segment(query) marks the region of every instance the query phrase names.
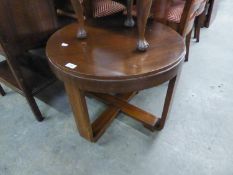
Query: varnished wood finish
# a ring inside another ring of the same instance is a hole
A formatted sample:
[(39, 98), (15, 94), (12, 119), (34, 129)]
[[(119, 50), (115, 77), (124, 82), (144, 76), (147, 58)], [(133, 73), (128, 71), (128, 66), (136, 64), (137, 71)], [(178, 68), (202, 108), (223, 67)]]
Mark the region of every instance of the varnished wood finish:
[(152, 3), (152, 0), (137, 0), (137, 20), (138, 34), (137, 49), (141, 51), (146, 51), (148, 49), (149, 45), (145, 37), (145, 34), (147, 22), (149, 16)]
[(168, 22), (168, 25), (178, 32), (179, 34), (185, 38), (186, 42), (186, 48), (187, 50), (186, 57), (185, 61), (188, 61), (189, 54), (189, 50), (190, 44), (191, 34), (190, 34), (193, 28), (195, 19), (196, 17), (197, 12), (199, 9), (199, 8), (204, 0), (200, 1), (192, 0), (185, 0), (185, 4), (183, 12), (181, 18), (180, 23)]
[(132, 15), (133, 5), (134, 1), (132, 0), (127, 0), (127, 16), (126, 20), (124, 24), (126, 27), (134, 27), (135, 25), (135, 23)]
[[(185, 46), (183, 38), (173, 30), (166, 26), (158, 23), (153, 23), (149, 25), (146, 34), (152, 46), (144, 53), (136, 51), (134, 45), (136, 38), (137, 32), (130, 29), (122, 28), (122, 19), (117, 22), (115, 21), (107, 26), (102, 26), (102, 24), (107, 22), (101, 21), (101, 24), (92, 24), (86, 25), (87, 32), (92, 34), (85, 40), (76, 40), (75, 35), (78, 24), (72, 24), (56, 32), (49, 40), (47, 44), (46, 51), (49, 61), (54, 72), (65, 84), (69, 97), (79, 131), (81, 136), (92, 142), (97, 141), (120, 111), (153, 129), (159, 129), (163, 127), (167, 116), (171, 101), (177, 76), (179, 74), (185, 55)], [(157, 117), (130, 104), (128, 102), (135, 94), (136, 91), (152, 87), (167, 81), (170, 81), (163, 111), (162, 118)], [(85, 100), (85, 93), (88, 93), (95, 97), (104, 101), (110, 107), (92, 124), (90, 123)], [(78, 66), (73, 69), (65, 67), (68, 62)], [(62, 47), (61, 43), (67, 43), (68, 47)], [(121, 94), (119, 95), (108, 95), (113, 93)], [(125, 45), (120, 44), (125, 41)]]
[[(19, 92), (25, 96), (35, 116), (38, 121), (42, 121), (43, 118), (33, 96), (35, 91), (35, 89), (39, 90), (41, 88), (33, 88), (36, 86), (30, 87), (31, 83), (27, 81), (20, 67), (20, 62), (19, 58), (23, 58), (29, 49), (33, 49), (41, 46), (45, 44), (46, 40), (58, 27), (55, 10), (53, 5), (53, 1), (41, 0), (32, 0), (34, 1), (26, 0), (27, 1), (19, 0), (0, 0), (0, 52), (6, 57), (7, 65), (6, 62), (1, 63), (1, 68), (0, 81), (1, 81)], [(33, 84), (37, 84), (37, 80), (33, 79)]]
[(154, 0), (153, 3), (151, 11), (153, 14), (153, 16), (155, 20), (163, 23), (166, 24), (168, 11), (173, 1), (174, 0)]
[[(122, 112), (136, 120), (143, 123), (144, 124), (150, 125), (154, 126), (156, 123), (158, 119), (159, 118), (155, 116), (147, 112), (146, 112), (139, 108), (134, 106), (134, 105), (129, 104), (126, 100), (122, 100), (121, 98), (106, 94), (104, 94), (94, 93), (94, 95), (105, 102), (105, 103), (114, 105), (115, 106), (121, 109)], [(143, 115), (143, 119), (142, 117)]]
[(70, 79), (66, 79), (68, 80), (65, 83), (66, 93), (67, 91), (68, 95), (71, 105), (72, 109), (74, 113), (75, 119), (80, 135), (87, 139), (91, 141), (93, 141), (93, 134), (88, 113), (87, 106), (85, 98), (85, 94), (84, 91), (80, 90), (77, 85), (78, 84)]
[(178, 31), (183, 37), (186, 37), (190, 32), (193, 28), (194, 24), (194, 21), (196, 17), (197, 12), (199, 9), (199, 8), (204, 0), (200, 1), (202, 0), (197, 1), (195, 0), (186, 0), (184, 10), (182, 15), (181, 20)]
[[(42, 75), (34, 71), (33, 71), (27, 67), (25, 67), (21, 65), (19, 65), (22, 75), (25, 81), (29, 87), (31, 91), (31, 94), (34, 95), (38, 94), (38, 93), (52, 83), (53, 83), (52, 78), (55, 82), (53, 75), (48, 76), (44, 75)], [(6, 85), (10, 87), (15, 91), (21, 94), (21, 95), (25, 95), (24, 94), (23, 90), (22, 90), (14, 77), (13, 73), (12, 72), (9, 67), (8, 63), (6, 61), (2, 61), (1, 63), (0, 61), (0, 81), (4, 83)], [(48, 68), (50, 67), (45, 67)]]
[[(137, 0), (137, 18), (138, 34), (137, 39), (138, 37), (137, 44), (137, 49), (140, 51), (146, 51), (149, 46), (149, 43), (146, 41), (145, 36), (145, 32), (146, 28), (147, 20), (149, 16), (152, 3), (152, 0)], [(84, 18), (82, 5), (80, 1), (81, 0), (71, 0), (73, 7), (77, 16), (77, 18), (80, 24), (79, 23), (77, 34), (76, 34), (79, 39), (82, 39), (87, 37), (87, 33), (84, 27)], [(132, 15), (130, 14), (128, 14), (128, 16), (127, 20), (125, 24), (128, 26), (133, 26), (133, 22)], [(85, 5), (85, 9), (90, 8), (92, 8), (92, 1), (90, 0), (84, 0), (84, 4), (88, 2), (89, 6)], [(132, 4), (133, 4), (132, 0), (130, 1), (128, 1), (128, 12), (130, 13), (132, 8)], [(92, 35), (92, 33), (88, 34), (91, 35)], [(89, 9), (86, 11), (90, 11)]]
[[(108, 108), (93, 122), (92, 126), (93, 130), (94, 139), (96, 142), (105, 131), (107, 128), (112, 122), (114, 120), (121, 110), (121, 109), (113, 105), (110, 105), (109, 108)], [(118, 97), (122, 99), (122, 100), (129, 101), (138, 93), (136, 92), (129, 92), (131, 93), (127, 93), (118, 95)], [(97, 97), (93, 94), (90, 94), (95, 97)]]
[(194, 34), (194, 38), (196, 38), (196, 41), (199, 42), (200, 40), (200, 32), (206, 18), (205, 19), (206, 15), (206, 10), (205, 10), (200, 14), (202, 15), (197, 16), (195, 20), (195, 27)]
[[(163, 84), (163, 80), (159, 78), (155, 80), (154, 76), (160, 74), (160, 72), (164, 71), (164, 79), (174, 76), (165, 70), (176, 71), (176, 67), (184, 53), (183, 39), (177, 35), (177, 33), (168, 27), (165, 26), (158, 23), (153, 24), (155, 25), (148, 26), (147, 36), (152, 44), (151, 45), (151, 49), (148, 49), (148, 53), (140, 53), (135, 50), (134, 46), (136, 31), (129, 30), (121, 27), (121, 23), (113, 27), (110, 26), (102, 28), (98, 27), (87, 26), (87, 31), (94, 33), (85, 40), (76, 40), (74, 35), (76, 32), (77, 24), (70, 25), (55, 33), (49, 40), (47, 46), (47, 55), (50, 61), (54, 65), (52, 69), (61, 70), (74, 77), (80, 81), (79, 88), (95, 92), (132, 92), (139, 88), (142, 89), (152, 87), (158, 82)], [(74, 69), (70, 69), (65, 66), (69, 62), (78, 66)], [(67, 47), (61, 47), (62, 42), (64, 42), (70, 45)], [(138, 78), (140, 78), (143, 77), (140, 84), (138, 84)], [(125, 41), (126, 45), (122, 46), (121, 41)], [(103, 86), (95, 86), (99, 83)], [(119, 88), (124, 86), (124, 89)]]
[(84, 25), (84, 21), (83, 8), (81, 3), (80, 0), (71, 0), (72, 5), (76, 14), (79, 24), (79, 27), (77, 33), (77, 38), (82, 39), (86, 38), (87, 36), (86, 29), (85, 31)]

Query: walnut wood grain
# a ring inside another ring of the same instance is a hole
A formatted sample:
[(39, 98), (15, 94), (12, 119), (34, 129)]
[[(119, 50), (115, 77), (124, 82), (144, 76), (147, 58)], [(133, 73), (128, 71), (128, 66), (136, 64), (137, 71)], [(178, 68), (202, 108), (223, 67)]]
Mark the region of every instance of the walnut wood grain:
[[(116, 21), (109, 21), (108, 26), (102, 26), (103, 22), (99, 25), (95, 23), (86, 25), (86, 29), (88, 33), (93, 33), (85, 40), (80, 40), (76, 39), (75, 35), (78, 24), (72, 24), (56, 32), (49, 40), (47, 44), (46, 51), (49, 61), (54, 72), (65, 84), (66, 88), (74, 114), (75, 119), (81, 136), (92, 142), (97, 141), (114, 119), (119, 112), (123, 112), (131, 117), (153, 129), (162, 129), (166, 120), (174, 92), (177, 77), (181, 69), (185, 54), (185, 46), (183, 38), (173, 30), (166, 26), (158, 23), (154, 23), (149, 26), (147, 30), (146, 35), (151, 45), (147, 52), (139, 52), (135, 50), (135, 46), (137, 31), (130, 29), (122, 28), (122, 20)], [(163, 110), (161, 119), (128, 103), (128, 100), (135, 95), (134, 92), (156, 86), (167, 81), (170, 81)], [(109, 106), (106, 110), (95, 122), (91, 124), (88, 114), (85, 99), (85, 93), (89, 93), (105, 101)], [(72, 63), (78, 67), (72, 68), (66, 67), (67, 63)], [(113, 93), (121, 94), (116, 96), (108, 95)], [(67, 43), (67, 47), (62, 47), (62, 43)]]
[[(113, 105), (111, 105), (93, 122), (92, 126), (93, 130), (93, 134), (96, 142), (105, 131), (116, 117), (119, 113), (121, 110), (120, 108)], [(119, 97), (120, 98), (123, 100), (128, 101), (132, 99), (137, 93), (138, 92), (132, 92), (130, 93), (120, 94)], [(93, 95), (95, 96), (94, 94), (90, 94), (93, 96)]]
[(87, 106), (85, 98), (85, 93), (78, 88), (77, 87), (75, 82), (71, 80), (67, 80), (65, 83), (66, 92), (68, 93), (69, 101), (70, 99), (72, 109), (74, 113), (75, 119), (80, 135), (87, 139), (91, 141), (93, 141), (93, 134), (88, 113)]
[[(35, 116), (38, 121), (42, 121), (44, 119), (39, 109), (33, 96), (37, 92), (39, 92), (44, 85), (48, 85), (50, 80), (53, 82), (55, 80), (48, 77), (39, 78), (41, 73), (37, 72), (37, 77), (27, 79), (32, 75), (36, 75), (36, 70), (30, 69), (34, 71), (27, 71), (26, 76), (21, 68), (19, 58), (23, 59), (26, 52), (28, 54), (29, 49), (34, 49), (45, 45), (46, 41), (51, 34), (58, 29), (58, 24), (57, 20), (54, 6), (53, 1), (49, 0), (0, 0), (0, 53), (6, 57), (7, 63), (3, 62), (0, 64), (1, 70), (0, 77), (0, 81), (7, 85), (11, 88), (15, 90), (25, 96), (27, 101)], [(42, 84), (42, 86), (37, 84), (41, 83), (41, 82), (40, 80), (45, 80)], [(48, 69), (48, 65), (45, 64), (43, 67)], [(29, 79), (33, 81), (28, 82)], [(38, 85), (39, 86), (36, 87), (33, 85)]]
[(117, 97), (107, 94), (94, 93), (94, 95), (108, 104), (118, 107), (122, 112), (136, 120), (144, 124), (154, 126), (158, 120), (158, 117), (155, 116), (135, 106), (130, 104), (125, 100), (118, 97)]

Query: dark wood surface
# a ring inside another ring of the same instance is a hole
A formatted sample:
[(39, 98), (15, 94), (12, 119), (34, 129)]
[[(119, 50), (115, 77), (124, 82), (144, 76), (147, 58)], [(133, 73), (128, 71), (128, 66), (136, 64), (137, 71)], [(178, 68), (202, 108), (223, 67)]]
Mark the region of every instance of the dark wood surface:
[[(138, 0), (136, 1), (137, 9), (137, 22), (138, 34), (136, 37), (137, 39), (135, 43), (137, 43), (137, 49), (140, 51), (146, 51), (149, 46), (149, 44), (146, 39), (145, 36), (145, 31), (147, 23), (147, 20), (149, 16), (151, 7), (152, 5), (152, 0)], [(84, 13), (87, 14), (85, 11), (91, 11), (92, 13), (93, 6), (94, 4), (92, 0), (84, 0), (83, 3), (78, 0), (71, 0), (72, 5), (77, 17), (79, 24), (80, 24), (77, 29), (77, 34), (75, 34), (79, 39), (83, 39), (87, 38), (87, 35), (89, 35), (84, 26)], [(127, 27), (132, 27), (135, 25), (132, 25), (127, 22), (125, 23)], [(129, 20), (129, 18), (125, 21), (133, 21), (132, 17), (129, 13), (128, 17), (131, 17)], [(133, 5), (132, 0), (126, 0), (129, 1), (128, 6)], [(127, 12), (130, 13), (132, 8), (128, 8)], [(86, 15), (87, 18), (91, 15)]]
[[(135, 44), (137, 32), (130, 29), (125, 29), (120, 22), (113, 21), (108, 27), (96, 24), (88, 25), (85, 28), (92, 34), (85, 40), (78, 40), (75, 36), (77, 24), (72, 24), (56, 32), (49, 40), (47, 44), (46, 51), (49, 61), (54, 72), (64, 83), (66, 88), (79, 132), (81, 136), (90, 141), (97, 141), (114, 119), (120, 111), (135, 119), (151, 130), (159, 130), (163, 128), (169, 111), (176, 83), (184, 60), (185, 52), (185, 45), (184, 40), (178, 33), (166, 26), (158, 23), (151, 23), (148, 28), (146, 34), (151, 46), (147, 52), (142, 53), (135, 50)], [(158, 117), (128, 103), (129, 100), (140, 90), (152, 87), (160, 84), (169, 80), (169, 84), (164, 105), (162, 117)], [(91, 123), (89, 117), (85, 97), (88, 94), (104, 102), (109, 106), (100, 117)], [(78, 66), (73, 69), (66, 67), (67, 63), (71, 63)], [(68, 44), (65, 48), (61, 45)]]
[[(76, 77), (77, 81), (82, 82), (79, 87), (88, 90), (100, 92), (107, 92), (121, 91), (118, 86), (121, 84), (125, 86), (123, 91), (134, 91), (133, 85), (137, 84), (137, 79), (143, 77), (142, 81), (151, 79), (151, 76), (158, 74), (163, 71), (170, 70), (180, 62), (184, 53), (184, 40), (175, 31), (163, 25), (157, 23), (148, 27), (147, 33), (151, 46), (146, 53), (140, 53), (135, 50), (135, 39), (136, 32), (130, 29), (128, 30), (120, 26), (106, 29), (105, 27), (99, 28), (88, 26), (86, 29), (92, 33), (87, 40), (80, 41), (75, 38), (75, 35), (77, 24), (70, 25), (56, 32), (49, 40), (47, 46), (47, 55), (51, 64), (60, 72), (60, 70), (70, 76)], [(137, 88), (144, 89), (154, 85), (149, 82), (145, 82), (140, 85), (137, 85)], [(69, 62), (78, 66), (74, 69), (70, 69), (65, 66)], [(105, 86), (99, 89), (93, 85), (96, 83), (101, 83)], [(67, 47), (63, 47), (60, 45), (64, 42), (70, 45)], [(125, 41), (124, 45), (120, 42)]]
[[(22, 58), (25, 55), (30, 55), (29, 50), (41, 47), (45, 44), (48, 38), (52, 33), (58, 29), (58, 24), (55, 11), (54, 5), (52, 0), (35, 0), (31, 1), (17, 0), (0, 0), (0, 54), (4, 55), (6, 59), (7, 63), (5, 62), (1, 63), (0, 68), (0, 81), (6, 84), (11, 88), (24, 95), (30, 106), (35, 116), (38, 121), (42, 121), (43, 117), (37, 105), (33, 95), (50, 83), (48, 82), (51, 76), (48, 77), (39, 75), (39, 72), (35, 71), (29, 71), (29, 69), (21, 69), (21, 64), (18, 58)], [(36, 67), (30, 66), (29, 68), (33, 69)], [(41, 86), (38, 84), (42, 82)], [(31, 61), (34, 59), (32, 57)], [(52, 81), (55, 79), (53, 77)], [(43, 64), (42, 67), (43, 70)]]
[[(39, 73), (32, 70), (26, 67), (22, 66), (20, 66), (21, 71), (24, 78), (27, 83), (28, 86), (31, 90), (32, 95), (34, 95), (38, 94), (38, 93), (56, 80), (54, 76), (50, 75), (51, 76), (44, 76)], [(2, 61), (4, 62), (0, 62), (0, 81), (2, 82), (13, 89), (14, 90), (24, 96), (25, 96), (24, 92), (23, 91), (18, 84), (8, 65), (6, 61)]]

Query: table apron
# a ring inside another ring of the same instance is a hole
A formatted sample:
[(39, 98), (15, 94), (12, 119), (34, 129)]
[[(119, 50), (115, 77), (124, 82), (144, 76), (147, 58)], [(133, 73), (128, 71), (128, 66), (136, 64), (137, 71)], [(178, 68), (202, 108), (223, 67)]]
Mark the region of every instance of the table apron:
[(152, 75), (147, 75), (147, 76), (130, 79), (124, 80), (105, 80), (89, 79), (85, 79), (73, 76), (70, 75), (60, 71), (53, 67), (53, 70), (56, 76), (65, 83), (66, 81), (70, 80), (74, 81), (77, 87), (81, 90), (93, 92), (104, 93), (124, 93), (143, 90), (146, 89), (159, 85), (165, 82), (170, 80), (176, 76), (181, 68), (183, 61), (182, 61), (175, 66), (168, 70), (166, 70), (158, 74)]

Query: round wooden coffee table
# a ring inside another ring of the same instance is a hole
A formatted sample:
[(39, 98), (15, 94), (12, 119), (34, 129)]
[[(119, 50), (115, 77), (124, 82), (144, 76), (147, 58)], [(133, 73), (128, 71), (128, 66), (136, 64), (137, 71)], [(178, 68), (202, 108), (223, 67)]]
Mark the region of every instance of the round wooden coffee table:
[[(56, 32), (49, 40), (47, 44), (46, 51), (50, 64), (55, 74), (64, 82), (66, 89), (72, 108), (80, 135), (90, 141), (94, 142), (101, 136), (120, 111), (144, 124), (148, 128), (152, 130), (159, 130), (163, 128), (169, 109), (174, 90), (175, 85), (181, 69), (185, 54), (185, 46), (183, 38), (167, 26), (158, 23), (154, 23), (148, 27), (146, 36), (150, 44), (150, 48), (146, 52), (142, 53), (135, 50), (135, 46), (137, 33), (135, 30), (125, 28), (120, 25), (98, 27), (95, 25), (88, 25), (86, 28), (89, 34), (87, 40), (77, 40), (75, 35), (79, 24), (72, 24), (65, 27)], [(139, 108), (128, 103), (128, 102), (138, 91), (156, 86), (169, 80), (168, 88), (162, 115), (160, 118), (153, 115)], [(85, 97), (87, 95), (91, 95), (105, 102), (109, 107), (98, 119), (91, 123), (89, 117)]]

